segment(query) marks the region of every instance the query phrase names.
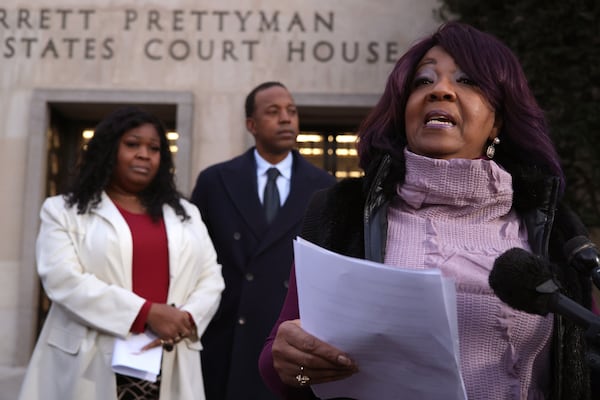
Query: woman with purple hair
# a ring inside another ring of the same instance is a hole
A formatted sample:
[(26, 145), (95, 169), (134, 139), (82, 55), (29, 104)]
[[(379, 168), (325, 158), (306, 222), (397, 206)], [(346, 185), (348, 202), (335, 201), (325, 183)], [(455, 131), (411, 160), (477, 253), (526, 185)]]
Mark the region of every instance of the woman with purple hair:
[[(345, 180), (315, 195), (306, 213), (301, 237), (335, 252), (403, 268), (424, 269), (436, 268), (455, 281), (459, 337), (460, 369), (469, 400), (545, 399), (578, 400), (589, 399), (589, 369), (585, 362), (584, 331), (558, 315), (541, 316), (513, 310), (495, 295), (487, 280), (497, 257), (512, 248), (521, 248), (546, 260), (569, 297), (590, 307), (590, 280), (570, 268), (562, 251), (564, 242), (570, 239), (574, 215), (561, 201), (566, 182), (544, 116), (527, 83), (519, 62), (509, 48), (492, 36), (465, 24), (450, 22), (441, 26), (434, 34), (417, 42), (399, 59), (389, 77), (383, 95), (359, 130), (358, 152), (365, 175), (361, 178)], [(274, 392), (287, 399), (316, 399), (310, 385), (347, 378), (360, 370), (351, 355), (320, 340), (301, 328), (294, 268), (292, 270), (287, 299), (258, 362), (264, 380)], [(402, 398), (397, 392), (388, 398)]]

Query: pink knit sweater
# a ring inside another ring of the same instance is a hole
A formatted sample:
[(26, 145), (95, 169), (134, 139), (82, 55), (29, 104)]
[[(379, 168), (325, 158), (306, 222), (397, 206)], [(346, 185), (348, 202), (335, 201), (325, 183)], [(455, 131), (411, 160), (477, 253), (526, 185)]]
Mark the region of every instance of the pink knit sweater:
[(437, 268), (456, 281), (461, 369), (469, 400), (543, 400), (550, 384), (550, 358), (549, 347), (552, 330), (552, 316), (542, 317), (515, 311), (500, 301), (488, 285), (488, 276), (496, 256), (513, 247), (529, 249), (525, 227), (511, 208), (513, 191), (511, 176), (492, 161), (459, 159), (447, 160), (431, 159), (406, 151), (406, 177), (388, 211), (388, 233), (385, 263), (406, 268)]

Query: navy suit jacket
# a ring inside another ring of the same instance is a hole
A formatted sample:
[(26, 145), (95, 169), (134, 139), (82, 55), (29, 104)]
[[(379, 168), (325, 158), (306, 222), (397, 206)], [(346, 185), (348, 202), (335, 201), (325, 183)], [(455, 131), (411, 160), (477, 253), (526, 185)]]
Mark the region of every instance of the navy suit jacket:
[(197, 205), (216, 249), (219, 262), (222, 266), (225, 288), (219, 309), (202, 337), (202, 364), (207, 400), (275, 399), (262, 382), (258, 370), (258, 358), (265, 341), (277, 319), (287, 291), (289, 274), (293, 259), (293, 239), (298, 235), (304, 213), (310, 198), (315, 191), (331, 186), (336, 181), (329, 173), (312, 165), (294, 151), (289, 195), (270, 226), (268, 225), (258, 195), (254, 147), (236, 158), (210, 167), (200, 173), (192, 194), (192, 202)]

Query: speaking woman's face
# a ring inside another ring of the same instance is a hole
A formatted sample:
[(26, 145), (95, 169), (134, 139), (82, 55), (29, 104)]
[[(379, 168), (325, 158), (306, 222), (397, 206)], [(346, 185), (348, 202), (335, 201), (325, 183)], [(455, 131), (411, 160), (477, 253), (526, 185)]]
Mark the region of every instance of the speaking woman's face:
[(409, 151), (417, 154), (433, 158), (446, 159), (456, 158), (475, 159), (481, 157), (488, 142), (494, 139), (499, 131), (499, 126), (493, 109), (475, 82), (461, 70), (452, 57), (442, 47), (436, 46), (429, 50), (418, 64), (405, 111), (405, 125)]

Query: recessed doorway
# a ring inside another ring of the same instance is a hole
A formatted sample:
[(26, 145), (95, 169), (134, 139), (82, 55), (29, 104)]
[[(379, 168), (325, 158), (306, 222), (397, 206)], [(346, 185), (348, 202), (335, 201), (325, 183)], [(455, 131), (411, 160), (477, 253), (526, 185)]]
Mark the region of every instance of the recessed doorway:
[(371, 107), (345, 106), (299, 106), (300, 124), (300, 134), (298, 138), (297, 148), (304, 157), (313, 164), (328, 171), (339, 180), (350, 177), (360, 177), (363, 173), (358, 164), (359, 160), (356, 149), (357, 132), (361, 122), (370, 111)]

